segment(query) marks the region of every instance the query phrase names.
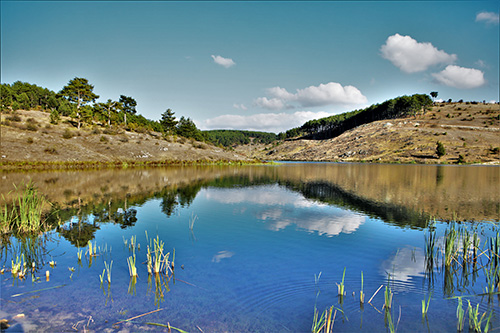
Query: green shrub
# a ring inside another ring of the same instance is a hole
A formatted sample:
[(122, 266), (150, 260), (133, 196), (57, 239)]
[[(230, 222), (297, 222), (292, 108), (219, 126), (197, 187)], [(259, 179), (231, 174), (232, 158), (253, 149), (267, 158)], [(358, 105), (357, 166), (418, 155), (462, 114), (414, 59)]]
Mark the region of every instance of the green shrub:
[(50, 123), (53, 124), (58, 124), (60, 120), (61, 119), (58, 111), (57, 110), (53, 110), (50, 114)]
[(438, 158), (440, 158), (446, 154), (446, 151), (444, 145), (439, 141), (437, 141), (436, 146), (436, 153), (438, 156)]
[(109, 142), (109, 140), (106, 136), (102, 135), (100, 138), (100, 142)]

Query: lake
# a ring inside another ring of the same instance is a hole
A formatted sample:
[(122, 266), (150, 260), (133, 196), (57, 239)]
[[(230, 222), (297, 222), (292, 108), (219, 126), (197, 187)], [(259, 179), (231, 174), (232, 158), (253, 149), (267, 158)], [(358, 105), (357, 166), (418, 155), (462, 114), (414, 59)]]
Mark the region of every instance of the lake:
[[(497, 287), (500, 268), (495, 250), (500, 217), (500, 168), (495, 166), (400, 165), (323, 163), (286, 163), (278, 165), (246, 166), (203, 166), (87, 171), (2, 172), (0, 187), (5, 201), (12, 200), (14, 186), (32, 181), (54, 206), (49, 218), (55, 227), (41, 235), (26, 237), (4, 236), (1, 240), (0, 264), (2, 268), (0, 318), (8, 318), (13, 326), (7, 331), (117, 331), (166, 331), (164, 324), (190, 332), (251, 331), (311, 331), (315, 309), (320, 313), (334, 305), (334, 331), (455, 331), (457, 327), (457, 308), (461, 301), (465, 312), (464, 327), (469, 325), (468, 304), (477, 309), (482, 328), (496, 329), (500, 327), (500, 300)], [(164, 252), (176, 266), (165, 275), (148, 274), (148, 246), (153, 249), (155, 240), (164, 242)], [(11, 274), (12, 261), (20, 260), (21, 256), (29, 269), (24, 280)], [(457, 237), (449, 263), (444, 252), (452, 233)], [(130, 278), (127, 258), (135, 256), (138, 278)], [(384, 308), (386, 287), (393, 294), (390, 308)], [(422, 316), (422, 300), (430, 300), (427, 315)], [(88, 241), (97, 248), (95, 257), (88, 253)], [(337, 285), (343, 281), (345, 296), (339, 296)], [(111, 284), (106, 281), (106, 265), (111, 273)], [(366, 294), (364, 303), (360, 303), (360, 289)]]

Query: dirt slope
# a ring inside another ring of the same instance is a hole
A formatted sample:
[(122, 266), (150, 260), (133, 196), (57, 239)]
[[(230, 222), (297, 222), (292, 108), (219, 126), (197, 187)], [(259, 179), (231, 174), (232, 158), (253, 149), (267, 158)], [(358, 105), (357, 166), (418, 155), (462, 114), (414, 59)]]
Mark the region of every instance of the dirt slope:
[[(346, 161), (353, 162), (364, 161), (377, 162), (426, 163), (457, 163), (460, 154), (466, 163), (499, 163), (500, 131), (499, 119), (500, 115), (499, 104), (439, 103), (424, 115), (420, 115), (416, 117), (379, 121), (364, 125), (344, 133), (336, 138), (325, 140), (292, 140), (276, 145), (255, 145), (250, 147), (238, 147), (237, 151), (257, 158), (271, 160), (335, 161)], [(441, 141), (445, 146), (446, 154), (439, 159), (436, 154), (436, 141)]]
[(0, 129), (0, 162), (27, 161), (48, 161), (81, 162), (96, 161), (105, 162), (128, 161), (196, 161), (200, 160), (213, 161), (223, 160), (232, 161), (248, 160), (245, 156), (204, 143), (179, 137), (170, 137), (165, 139), (158, 133), (143, 133), (129, 132), (122, 129), (111, 130), (100, 127), (77, 129), (63, 120), (59, 125), (50, 125), (49, 120), (49, 113), (31, 110), (32, 111), (18, 111), (14, 114), (2, 114), (2, 123)]

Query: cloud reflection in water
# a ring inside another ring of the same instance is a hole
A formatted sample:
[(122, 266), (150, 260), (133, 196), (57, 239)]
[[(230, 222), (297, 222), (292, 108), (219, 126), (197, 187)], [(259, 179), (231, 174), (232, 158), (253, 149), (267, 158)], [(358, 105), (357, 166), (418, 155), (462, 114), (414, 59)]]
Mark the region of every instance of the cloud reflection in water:
[(278, 185), (263, 186), (233, 189), (211, 189), (205, 193), (207, 199), (226, 204), (241, 204), (249, 206), (256, 218), (267, 223), (271, 230), (278, 231), (295, 224), (298, 228), (311, 232), (316, 232), (320, 235), (333, 236), (343, 233), (351, 233), (357, 230), (365, 221), (366, 217), (355, 213), (312, 200), (307, 199), (300, 194), (288, 190)]

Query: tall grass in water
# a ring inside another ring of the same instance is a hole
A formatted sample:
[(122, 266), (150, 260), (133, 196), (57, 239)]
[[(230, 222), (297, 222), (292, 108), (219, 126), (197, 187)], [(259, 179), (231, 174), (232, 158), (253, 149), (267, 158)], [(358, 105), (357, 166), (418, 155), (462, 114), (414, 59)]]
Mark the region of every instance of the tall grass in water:
[(111, 273), (112, 265), (113, 261), (112, 260), (108, 266), (107, 262), (104, 262), (105, 268), (107, 275), (107, 280), (108, 284), (111, 284)]
[[(0, 213), (0, 231), (3, 233), (11, 232), (22, 233), (31, 233), (38, 232), (46, 227), (43, 211), (45, 206), (49, 204), (49, 203), (39, 192), (32, 182), (29, 182), (24, 188), (23, 192), (18, 195), (14, 202), (12, 208), (5, 204)], [(18, 190), (17, 186), (14, 187)]]
[[(168, 276), (170, 270), (173, 274), (173, 269), (174, 265), (173, 262), (169, 262), (170, 251), (165, 254), (163, 251), (164, 247), (164, 242), (159, 239), (159, 236), (153, 239), (153, 244), (149, 243), (147, 247), (147, 264), (148, 274), (158, 274), (163, 273)], [(175, 250), (174, 255), (175, 257)]]
[(311, 330), (312, 333), (331, 333), (333, 330), (334, 323), (337, 311), (337, 309), (334, 311), (334, 306), (330, 306), (332, 307), (326, 309), (320, 316), (316, 307), (315, 307), (314, 311), (313, 324)]
[(338, 295), (342, 297), (346, 294), (345, 289), (344, 281), (346, 268), (345, 266), (344, 268), (342, 280), (340, 284), (337, 284), (338, 290)]
[(425, 299), (423, 300), (422, 301), (422, 316), (426, 316), (427, 314), (430, 303), (430, 300), (432, 295), (430, 294), (426, 303)]
[(463, 331), (464, 319), (465, 319), (464, 316), (465, 313), (463, 309), (462, 302), (462, 298), (460, 297), (458, 297), (458, 302), (456, 314), (458, 320), (457, 325), (457, 331), (459, 332)]
[(134, 255), (127, 258), (127, 260), (129, 271), (131, 277), (135, 277), (138, 276), (137, 271), (136, 264), (136, 260), (135, 253)]
[[(479, 303), (477, 304), (475, 309), (471, 304), (469, 300), (468, 301), (468, 306), (469, 324), (469, 328), (470, 330), (474, 330), (476, 332), (482, 332), (482, 323), (486, 316), (486, 312), (484, 312), (479, 318)], [(491, 311), (487, 319), (486, 324), (484, 328), (484, 332), (488, 332), (490, 320), (492, 315), (492, 311)]]
[(360, 303), (362, 303), (363, 305), (365, 296), (363, 289), (364, 280), (363, 277), (363, 271), (361, 271), (361, 282), (360, 299)]

